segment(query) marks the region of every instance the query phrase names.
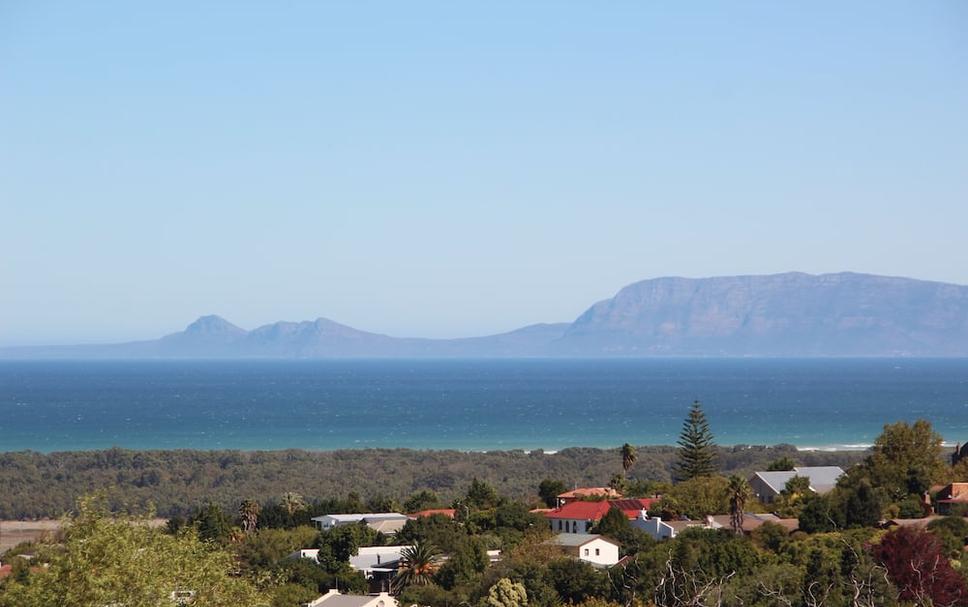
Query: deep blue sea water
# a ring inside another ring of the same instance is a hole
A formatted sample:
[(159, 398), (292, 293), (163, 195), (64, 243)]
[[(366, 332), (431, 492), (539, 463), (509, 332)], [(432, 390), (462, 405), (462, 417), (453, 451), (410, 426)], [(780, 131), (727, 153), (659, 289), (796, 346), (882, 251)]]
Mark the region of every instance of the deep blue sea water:
[(794, 444), (805, 448), (868, 445), (886, 422), (927, 418), (949, 442), (968, 441), (968, 360), (766, 360), (760, 359), (530, 360), (26, 362), (0, 362), (0, 451), (29, 449), (47, 451), (111, 447), (146, 448), (253, 449), (375, 447), (450, 448), (467, 450), (524, 449), (674, 443), (690, 402), (702, 400), (719, 444)]

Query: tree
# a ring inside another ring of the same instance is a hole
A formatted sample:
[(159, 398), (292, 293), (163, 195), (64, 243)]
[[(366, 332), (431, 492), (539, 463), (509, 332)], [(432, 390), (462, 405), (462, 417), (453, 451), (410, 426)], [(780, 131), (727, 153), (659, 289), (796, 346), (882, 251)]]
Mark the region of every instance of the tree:
[(553, 508), (557, 506), (557, 496), (567, 491), (567, 487), (564, 482), (547, 478), (542, 480), (538, 487), (538, 495), (548, 508)]
[(202, 508), (196, 510), (194, 514), (189, 518), (188, 522), (196, 528), (200, 538), (204, 540), (208, 540), (225, 543), (232, 534), (232, 525), (230, 520), (221, 507), (211, 502)]
[(699, 477), (712, 475), (717, 471), (714, 462), (714, 452), (715, 446), (711, 432), (700, 402), (695, 400), (684, 423), (678, 442), (679, 447), (678, 460), (676, 468), (676, 474), (679, 480), (689, 480)]
[(968, 599), (968, 588), (963, 577), (953, 569), (943, 551), (941, 542), (929, 532), (917, 530), (907, 527), (901, 527), (886, 534), (878, 545), (873, 547), (873, 555), (886, 568), (889, 577), (898, 589), (901, 601), (911, 601), (918, 605), (930, 605), (943, 606), (964, 605)]
[(49, 567), (43, 572), (30, 575), (30, 584), (8, 587), (0, 598), (0, 605), (22, 607), (47, 607), (51, 605), (70, 605), (74, 607), (103, 607), (107, 605), (124, 605), (128, 607), (152, 607), (172, 604), (172, 595), (192, 597), (192, 604), (210, 607), (254, 607), (267, 602), (249, 581), (231, 574), (235, 566), (233, 555), (213, 544), (201, 541), (193, 529), (188, 529), (174, 535), (150, 526), (147, 518), (124, 516), (108, 512), (103, 502), (94, 498), (85, 498), (79, 502), (77, 514), (67, 521), (62, 548), (51, 551)]
[(623, 474), (616, 473), (609, 479), (608, 487), (614, 490), (621, 495), (625, 495), (628, 488), (628, 478)]
[(702, 476), (675, 484), (662, 498), (659, 503), (658, 509), (662, 512), (663, 518), (673, 518), (684, 515), (691, 519), (697, 520), (707, 515), (726, 512), (729, 508), (728, 487), (728, 480), (720, 476)]
[(431, 584), (439, 566), (441, 556), (439, 550), (431, 544), (423, 542), (417, 542), (405, 548), (401, 552), (399, 567), (393, 582), (394, 591), (398, 593), (408, 586), (415, 585), (427, 585)]
[(767, 471), (793, 471), (795, 467), (795, 462), (790, 457), (784, 456), (770, 463), (767, 468)]
[(241, 502), (238, 511), (239, 518), (243, 531), (247, 534), (254, 532), (257, 527), (259, 514), (261, 510), (260, 504), (256, 500), (246, 499)]
[(835, 490), (841, 493), (844, 504), (844, 511), (846, 527), (874, 527), (880, 520), (883, 507), (883, 501), (878, 493), (867, 479), (862, 479), (853, 486)]
[(439, 506), (439, 497), (435, 492), (425, 489), (413, 494), (404, 501), (403, 507), (405, 512), (410, 513), (418, 512), (424, 510), (437, 507)]
[(621, 447), (622, 465), (625, 476), (627, 477), (629, 471), (637, 460), (637, 455), (635, 447), (628, 443), (626, 443)]
[(603, 595), (606, 591), (608, 582), (606, 577), (587, 562), (569, 558), (559, 558), (551, 561), (547, 567), (549, 581), (563, 601), (567, 603), (577, 604), (589, 598)]
[(812, 494), (804, 499), (799, 518), (799, 528), (806, 533), (819, 533), (833, 531), (844, 528), (846, 524), (843, 510), (835, 503), (831, 494), (825, 495)]
[(489, 588), (486, 603), (487, 607), (524, 607), (528, 602), (528, 597), (524, 585), (518, 582), (513, 582), (507, 578), (502, 578)]
[(946, 516), (942, 518), (933, 520), (927, 527), (928, 531), (936, 535), (943, 543), (949, 558), (961, 560), (964, 556), (964, 550), (965, 546), (968, 541), (968, 520), (959, 516)]
[(873, 486), (885, 490), (892, 501), (898, 501), (910, 494), (921, 495), (935, 483), (943, 479), (945, 468), (942, 458), (943, 452), (942, 437), (934, 431), (930, 423), (924, 420), (918, 420), (912, 425), (902, 422), (885, 425), (882, 433), (876, 440), (871, 454), (865, 461), (863, 466), (859, 466), (847, 477), (867, 476)]
[(290, 518), (292, 518), (297, 512), (301, 512), (307, 508), (307, 505), (302, 495), (291, 491), (283, 493), (280, 499), (280, 503)]
[(745, 508), (748, 501), (752, 496), (752, 491), (748, 481), (744, 478), (733, 474), (729, 479), (727, 490), (729, 504), (731, 528), (735, 534), (743, 534), (743, 527)]
[(799, 515), (805, 498), (813, 494), (810, 488), (810, 482), (808, 477), (802, 477), (797, 475), (789, 479), (786, 483), (784, 488), (773, 504), (774, 510), (779, 516), (797, 518)]
[(489, 558), (482, 542), (474, 538), (470, 538), (461, 544), (440, 568), (436, 575), (436, 581), (444, 588), (450, 590), (459, 585), (469, 583), (485, 571), (489, 563)]
[(317, 530), (308, 526), (302, 526), (291, 529), (267, 528), (263, 527), (245, 537), (244, 541), (236, 548), (240, 559), (251, 569), (264, 569), (274, 565), (296, 550), (312, 546), (318, 536)]
[(476, 478), (473, 478), (467, 493), (466, 498), (462, 503), (469, 508), (481, 510), (497, 507), (500, 499), (495, 489), (489, 484)]
[(380, 534), (365, 524), (359, 523), (339, 526), (319, 533), (316, 543), (319, 552), (317, 558), (321, 566), (327, 571), (334, 574), (346, 571), (350, 557), (356, 555), (360, 547), (377, 544)]
[(620, 508), (613, 507), (601, 518), (594, 528), (593, 533), (603, 535), (613, 539), (618, 540), (629, 532), (631, 528), (630, 522), (624, 512)]

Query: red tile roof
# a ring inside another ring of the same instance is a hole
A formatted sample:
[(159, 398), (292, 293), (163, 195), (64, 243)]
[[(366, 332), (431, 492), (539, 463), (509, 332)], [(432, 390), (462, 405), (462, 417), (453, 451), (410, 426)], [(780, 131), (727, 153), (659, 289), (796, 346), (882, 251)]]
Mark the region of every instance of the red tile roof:
[(12, 571), (12, 565), (4, 565), (0, 567), (0, 580), (1, 580), (11, 575)]
[(630, 519), (637, 519), (642, 509), (649, 510), (659, 500), (655, 498), (641, 498), (637, 499), (631, 499), (611, 500), (608, 502), (612, 507), (620, 509)]
[(587, 520), (598, 521), (610, 510), (611, 506), (608, 502), (602, 501), (577, 501), (568, 503), (557, 509), (544, 513), (545, 516), (550, 519), (564, 519)]

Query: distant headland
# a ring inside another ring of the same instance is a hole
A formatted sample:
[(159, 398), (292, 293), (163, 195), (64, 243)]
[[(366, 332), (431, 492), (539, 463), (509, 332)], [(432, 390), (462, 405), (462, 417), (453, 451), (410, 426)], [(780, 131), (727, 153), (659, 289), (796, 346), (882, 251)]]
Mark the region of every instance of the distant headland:
[(299, 322), (276, 322), (247, 331), (216, 315), (202, 316), (182, 331), (154, 340), (105, 345), (0, 348), (0, 359), (89, 358), (136, 359), (169, 358), (317, 358), (514, 357), (650, 357), (673, 356), (754, 357), (968, 357), (968, 286), (847, 272), (817, 275), (792, 272), (770, 275), (699, 278), (664, 277), (640, 281), (621, 289), (614, 297), (596, 303), (572, 322), (532, 325), (498, 335), (453, 339), (401, 338), (359, 330), (324, 318)]

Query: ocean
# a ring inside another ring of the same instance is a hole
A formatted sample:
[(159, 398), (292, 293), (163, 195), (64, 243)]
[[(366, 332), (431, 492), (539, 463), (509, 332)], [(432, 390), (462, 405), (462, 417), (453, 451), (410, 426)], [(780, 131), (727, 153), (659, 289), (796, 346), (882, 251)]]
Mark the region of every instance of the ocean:
[(882, 359), (708, 359), (564, 360), (521, 359), (515, 360), (182, 361), (58, 361), (0, 362), (0, 451), (24, 450), (49, 451), (100, 449), (115, 446), (137, 449), (279, 449), (396, 448), (477, 450), (526, 449), (556, 450), (571, 446), (612, 447), (628, 442), (641, 445), (674, 443), (691, 401), (702, 400), (718, 444), (792, 444), (802, 448), (860, 448), (870, 444), (885, 423), (922, 418), (931, 421), (947, 442), (968, 442), (968, 360)]

